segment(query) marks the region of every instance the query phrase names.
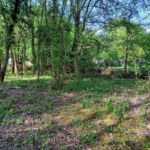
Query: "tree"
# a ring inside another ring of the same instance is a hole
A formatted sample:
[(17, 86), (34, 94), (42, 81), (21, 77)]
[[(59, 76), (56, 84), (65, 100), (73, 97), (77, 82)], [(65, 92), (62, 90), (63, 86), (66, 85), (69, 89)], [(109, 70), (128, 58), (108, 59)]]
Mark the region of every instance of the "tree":
[[(84, 35), (85, 30), (92, 28), (96, 25), (100, 27), (103, 27), (110, 24), (113, 19), (120, 15), (130, 17), (132, 16), (136, 3), (132, 0), (128, 2), (112, 0), (62, 0), (42, 1), (22, 0), (24, 1), (17, 0), (13, 0), (8, 4), (9, 0), (4, 1), (2, 0), (0, 2), (1, 6), (1, 10), (6, 29), (6, 40), (5, 61), (3, 61), (3, 66), (0, 72), (1, 82), (4, 78), (7, 65), (9, 50), (12, 43), (11, 52), (11, 56), (16, 64), (18, 59), (22, 62), (23, 66), (25, 66), (25, 60), (30, 60), (33, 64), (33, 73), (34, 75), (38, 68), (38, 81), (40, 74), (44, 74), (44, 71), (48, 69), (53, 78), (53, 88), (62, 88), (63, 82), (63, 78), (69, 65), (70, 67), (70, 72), (73, 73), (76, 71), (77, 76), (78, 65), (82, 64), (81, 58), (88, 56), (88, 58), (93, 57), (92, 55), (97, 51), (94, 48), (94, 53), (92, 54), (92, 48), (87, 50), (84, 46), (93, 45), (87, 42), (94, 42), (100, 44), (100, 50), (104, 49), (108, 51), (110, 44), (106, 45), (105, 40), (103, 43), (99, 42), (93, 34), (91, 37)], [(113, 50), (107, 57), (113, 56)], [(14, 44), (12, 41), (13, 37), (15, 37)], [(12, 74), (14, 69), (12, 64)], [(23, 35), (25, 34), (29, 35), (26, 37)], [(106, 53), (102, 55), (106, 57)], [(27, 55), (29, 52), (31, 56)], [(18, 37), (14, 34), (17, 33)], [(21, 27), (23, 23), (24, 27)], [(87, 59), (91, 61), (93, 59)], [(82, 41), (86, 41), (85, 43)]]
[[(4, 80), (5, 74), (7, 67), (7, 65), (9, 57), (9, 50), (10, 50), (12, 34), (16, 23), (18, 22), (18, 16), (21, 10), (21, 7), (27, 6), (27, 1), (25, 0), (14, 0), (10, 2), (11, 1), (4, 1), (0, 0), (0, 11), (3, 17), (3, 20), (5, 24), (5, 35), (6, 33), (5, 42), (5, 52), (4, 59), (0, 73), (0, 82), (3, 82)], [(8, 3), (9, 5), (11, 7), (8, 7)]]

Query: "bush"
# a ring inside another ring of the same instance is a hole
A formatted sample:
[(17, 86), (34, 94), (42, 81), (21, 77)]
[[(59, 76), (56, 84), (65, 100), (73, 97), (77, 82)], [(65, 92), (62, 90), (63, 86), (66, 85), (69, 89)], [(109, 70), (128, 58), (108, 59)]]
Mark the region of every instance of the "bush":
[(145, 77), (149, 76), (150, 68), (150, 62), (140, 62), (139, 65), (139, 70), (138, 77), (143, 78), (147, 78)]
[(89, 60), (82, 58), (78, 61), (78, 69), (80, 73), (91, 73), (95, 72), (96, 64), (93, 63), (92, 60), (89, 59)]

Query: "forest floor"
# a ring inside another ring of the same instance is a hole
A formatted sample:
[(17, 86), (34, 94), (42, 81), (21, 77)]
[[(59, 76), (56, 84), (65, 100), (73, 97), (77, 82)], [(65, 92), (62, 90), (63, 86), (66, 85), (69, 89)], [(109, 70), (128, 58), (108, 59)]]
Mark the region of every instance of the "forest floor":
[(150, 149), (150, 107), (149, 86), (147, 85), (147, 81), (139, 80), (137, 86), (134, 79), (124, 79), (116, 78), (112, 80), (108, 75), (99, 75), (95, 76), (83, 77), (75, 81), (70, 75), (65, 80), (65, 84), (62, 90), (51, 90), (51, 81), (49, 76), (42, 76), (38, 84), (35, 77), (29, 76), (18, 79), (14, 77), (9, 77), (4, 84), (0, 84), (0, 149), (5, 150), (74, 150), (106, 150), (121, 149), (125, 150), (132, 149), (139, 150)]

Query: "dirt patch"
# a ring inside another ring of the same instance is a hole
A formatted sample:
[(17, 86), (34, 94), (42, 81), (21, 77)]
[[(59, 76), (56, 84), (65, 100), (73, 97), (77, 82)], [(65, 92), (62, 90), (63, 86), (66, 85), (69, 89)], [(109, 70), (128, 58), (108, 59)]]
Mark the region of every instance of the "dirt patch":
[(110, 75), (112, 72), (112, 70), (110, 69), (100, 69), (99, 73), (100, 72), (102, 74)]

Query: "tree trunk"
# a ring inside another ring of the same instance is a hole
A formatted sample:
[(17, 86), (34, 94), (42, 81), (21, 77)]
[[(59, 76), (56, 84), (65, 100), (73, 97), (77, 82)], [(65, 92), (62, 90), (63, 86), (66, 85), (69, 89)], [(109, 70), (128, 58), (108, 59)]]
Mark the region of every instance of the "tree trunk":
[(50, 62), (51, 56), (50, 50), (49, 49), (48, 58), (49, 71), (51, 71), (52, 66)]
[[(127, 73), (128, 60), (128, 40), (127, 43), (125, 58), (125, 64), (124, 73)], [(128, 28), (127, 30), (127, 41), (128, 39)]]
[(0, 76), (0, 82), (4, 82), (5, 72), (6, 74), (7, 65), (9, 57), (9, 43), (6, 43), (5, 56), (4, 60), (4, 64), (2, 68), (1, 67)]
[(15, 68), (14, 56), (12, 51), (12, 47), (11, 49), (11, 63), (12, 65), (11, 70), (11, 74), (14, 74)]
[[(32, 23), (31, 34), (31, 44), (32, 56), (32, 60), (31, 61), (33, 65), (32, 70), (32, 75), (35, 75), (36, 67), (36, 61), (35, 48), (34, 35), (34, 16), (30, 16), (32, 17), (30, 18)], [(30, 13), (33, 14), (31, 13), (32, 11), (30, 7), (30, 9)], [(31, 0), (30, 1), (30, 6), (31, 4)], [(25, 69), (25, 66), (24, 67)]]
[(34, 42), (35, 44), (34, 39), (34, 21), (33, 19), (33, 24), (32, 31), (31, 36), (32, 34), (31, 40), (32, 54), (32, 58), (33, 56), (32, 61), (33, 66), (32, 70), (32, 74), (35, 75), (35, 71), (36, 61), (35, 49), (35, 45)]
[(2, 61), (1, 63), (2, 59), (0, 57), (0, 71), (1, 73), (1, 69), (2, 67), (1, 65)]
[[(47, 61), (48, 61), (49, 71), (51, 71), (51, 68), (52, 66), (50, 62), (51, 56), (51, 52), (49, 48), (50, 44), (49, 39), (50, 41), (49, 37), (47, 38), (46, 39), (46, 46), (48, 49)], [(46, 27), (49, 28), (48, 25), (47, 11), (47, 0), (45, 0), (45, 19)], [(48, 30), (48, 34), (49, 36), (49, 32)], [(47, 64), (47, 62), (45, 63)]]
[(106, 68), (108, 68), (109, 64), (110, 63), (106, 62)]
[(19, 70), (18, 61), (15, 51), (14, 52), (14, 56), (15, 68), (15, 73), (17, 73), (17, 78), (19, 75)]
[(135, 69), (135, 73), (136, 85), (137, 85), (138, 78), (137, 75), (137, 67), (136, 60), (135, 58), (134, 65)]
[(26, 45), (25, 40), (23, 44), (24, 44), (24, 45), (22, 53), (23, 53), (23, 57), (22, 60), (23, 58), (22, 63), (22, 70), (24, 75), (25, 71), (25, 66), (26, 54)]
[(81, 17), (77, 16), (76, 20), (77, 18), (77, 21), (75, 21), (75, 27), (74, 40), (72, 48), (71, 61), (70, 73), (74, 73), (75, 71), (75, 67), (74, 60), (76, 56), (75, 54), (79, 43), (79, 27), (80, 23), (79, 18)]
[[(86, 22), (90, 15), (92, 11), (96, 5), (99, 1), (100, 0), (96, 0), (92, 5), (92, 0), (87, 0), (83, 1), (79, 0), (73, 1), (75, 0), (70, 0), (71, 9), (70, 12), (71, 10), (71, 15), (73, 15), (75, 26), (74, 39), (72, 47), (72, 54), (70, 58), (71, 58), (71, 65), (70, 70), (72, 74), (73, 72), (74, 74), (75, 70), (77, 75), (77, 64), (76, 66), (77, 62), (77, 50), (79, 43), (80, 39), (79, 35), (85, 30), (85, 26)], [(80, 17), (82, 13), (82, 18), (83, 22), (82, 24), (82, 28), (80, 28)], [(86, 7), (85, 8), (85, 9), (82, 8)], [(84, 14), (83, 12), (84, 10)]]
[(125, 63), (124, 73), (127, 73), (127, 68), (128, 64), (127, 60), (128, 56), (127, 57), (127, 53), (126, 51)]
[(62, 43), (64, 47), (65, 53), (64, 60), (63, 64), (64, 63), (62, 71), (64, 71), (62, 73), (62, 77), (60, 87), (61, 90), (63, 88), (64, 76), (64, 75), (66, 71), (66, 54), (67, 52), (65, 38), (65, 28), (63, 28), (63, 41), (62, 42), (64, 43)]
[(16, 61), (16, 65), (17, 73), (17, 77), (19, 77), (20, 68), (19, 65), (20, 67), (20, 62), (21, 60), (19, 58), (20, 55), (19, 55), (19, 51), (20, 39), (19, 39), (17, 48), (18, 52), (17, 50), (18, 54), (18, 55), (15, 55)]
[(19, 65), (20, 65), (20, 70), (22, 76), (23, 74), (23, 61), (21, 61)]
[[(57, 29), (56, 31), (57, 24), (58, 22), (56, 18), (59, 16), (57, 16), (58, 12), (58, 4), (57, 6), (58, 0), (53, 0), (53, 9), (52, 24), (53, 28), (52, 35), (53, 33), (52, 38), (52, 43), (53, 47), (56, 47), (56, 40), (55, 40), (57, 33)], [(57, 67), (55, 60), (56, 61), (55, 59), (57, 58), (56, 52), (53, 48), (51, 51), (51, 56), (53, 59), (52, 67), (53, 75), (54, 78), (53, 81), (52, 85), (53, 83), (52, 88), (55, 89), (56, 87), (56, 85), (57, 81), (56, 83), (57, 79), (57, 69), (56, 71)]]
[(148, 85), (150, 85), (150, 76), (148, 76)]
[(10, 25), (8, 29), (8, 37), (6, 39), (5, 49), (4, 64), (2, 68), (1, 67), (0, 76), (0, 82), (4, 82), (5, 75), (7, 67), (7, 65), (9, 57), (9, 54), (10, 44), (11, 46), (10, 42), (11, 34), (13, 30), (13, 27), (15, 26), (11, 25)]
[[(9, 57), (9, 51), (11, 43), (10, 39), (11, 37), (12, 31), (13, 33), (14, 26), (17, 21), (17, 15), (19, 12), (19, 7), (21, 3), (20, 4), (20, 0), (15, 0), (14, 5), (15, 3), (15, 6), (13, 10), (13, 13), (11, 14), (10, 15), (13, 22), (13, 23), (8, 25), (6, 22), (6, 30), (7, 36), (6, 38), (5, 49), (4, 64), (0, 72), (0, 82), (4, 82), (5, 75), (7, 67), (7, 65)], [(4, 9), (6, 8), (2, 7), (1, 10), (2, 8)]]
[(39, 33), (39, 38), (38, 51), (38, 75), (37, 73), (38, 78), (38, 82), (39, 82), (40, 68), (40, 61), (39, 63), (40, 59), (40, 54), (41, 42), (41, 38), (42, 26), (43, 16), (43, 12), (44, 2), (43, 4), (41, 18), (40, 28)]

